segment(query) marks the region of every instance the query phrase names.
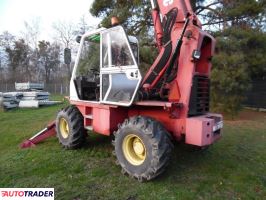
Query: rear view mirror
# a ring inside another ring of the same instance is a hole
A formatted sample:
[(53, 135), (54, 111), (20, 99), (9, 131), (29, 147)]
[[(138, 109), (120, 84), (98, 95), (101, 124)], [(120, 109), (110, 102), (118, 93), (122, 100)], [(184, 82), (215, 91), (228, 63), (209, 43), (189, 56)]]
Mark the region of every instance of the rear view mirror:
[(64, 60), (65, 64), (70, 64), (71, 62), (71, 49), (67, 48), (65, 48), (64, 51)]
[(79, 43), (80, 43), (81, 39), (81, 36), (77, 36), (76, 38), (76, 42)]

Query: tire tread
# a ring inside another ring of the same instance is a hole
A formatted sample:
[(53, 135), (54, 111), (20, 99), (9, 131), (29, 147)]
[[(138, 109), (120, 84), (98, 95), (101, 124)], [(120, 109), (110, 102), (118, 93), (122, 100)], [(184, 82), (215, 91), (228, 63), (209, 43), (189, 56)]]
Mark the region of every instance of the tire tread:
[[(59, 140), (59, 142), (64, 148), (69, 149), (75, 149), (81, 147), (85, 140), (85, 130), (83, 124), (83, 117), (79, 110), (73, 105), (72, 105), (63, 109), (58, 113), (56, 121), (56, 128), (57, 136)], [(71, 135), (68, 140), (67, 143), (62, 141), (59, 135), (60, 133), (59, 127), (59, 118), (62, 116), (67, 116), (70, 128), (72, 131)]]
[(122, 166), (122, 171), (130, 176), (135, 178), (141, 182), (146, 181), (153, 179), (159, 175), (164, 172), (169, 163), (170, 158), (173, 147), (171, 136), (160, 123), (153, 119), (148, 117), (139, 116), (135, 116), (125, 120), (123, 124), (121, 124), (116, 132), (114, 132), (115, 138), (113, 145), (116, 146), (116, 140), (123, 128), (129, 127), (137, 129), (142, 131), (149, 139), (151, 143), (152, 147), (152, 158), (150, 162), (151, 163), (145, 172), (141, 174), (131, 173), (126, 169), (126, 163), (120, 163), (121, 168)]

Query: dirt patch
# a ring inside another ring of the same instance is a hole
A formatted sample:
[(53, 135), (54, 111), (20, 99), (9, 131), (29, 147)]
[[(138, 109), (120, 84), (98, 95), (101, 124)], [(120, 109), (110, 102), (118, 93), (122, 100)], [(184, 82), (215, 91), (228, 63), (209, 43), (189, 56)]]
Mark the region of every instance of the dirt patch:
[(224, 116), (225, 120), (229, 122), (237, 122), (242, 121), (240, 122), (247, 121), (266, 121), (266, 112), (262, 112), (246, 109), (244, 109), (244, 110), (240, 112), (238, 116), (233, 119), (233, 120), (229, 117), (225, 115)]
[(230, 118), (224, 117), (225, 119), (226, 124), (241, 127), (250, 127), (253, 129), (265, 129), (266, 117), (266, 112), (253, 111), (253, 110), (246, 109), (242, 111), (241, 111), (237, 117), (235, 119), (231, 120)]
[(240, 121), (241, 120), (249, 120), (253, 121), (262, 120), (266, 120), (266, 112), (261, 112), (250, 110), (244, 109), (246, 110), (244, 110), (240, 113), (238, 117)]

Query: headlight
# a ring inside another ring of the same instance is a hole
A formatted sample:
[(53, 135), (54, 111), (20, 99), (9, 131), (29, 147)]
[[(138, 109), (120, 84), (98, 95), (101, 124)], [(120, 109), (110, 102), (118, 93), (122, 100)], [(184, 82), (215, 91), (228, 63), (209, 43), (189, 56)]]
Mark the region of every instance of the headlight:
[(192, 57), (197, 60), (199, 60), (201, 56), (201, 52), (198, 50), (194, 50), (193, 53)]

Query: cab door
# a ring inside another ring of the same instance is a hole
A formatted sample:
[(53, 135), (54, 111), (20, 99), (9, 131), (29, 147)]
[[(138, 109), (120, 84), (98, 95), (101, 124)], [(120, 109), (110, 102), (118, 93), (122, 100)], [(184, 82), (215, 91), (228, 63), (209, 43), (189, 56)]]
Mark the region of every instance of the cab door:
[(100, 92), (100, 102), (103, 103), (117, 105), (126, 106), (130, 106), (134, 100), (142, 78), (135, 58), (129, 43), (128, 38), (122, 26), (117, 26), (106, 30), (101, 33), (101, 60), (100, 79), (101, 83)]

